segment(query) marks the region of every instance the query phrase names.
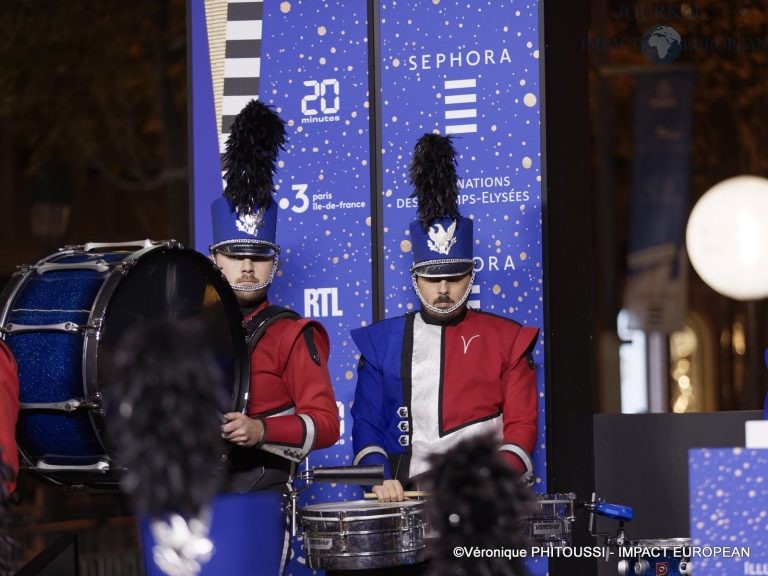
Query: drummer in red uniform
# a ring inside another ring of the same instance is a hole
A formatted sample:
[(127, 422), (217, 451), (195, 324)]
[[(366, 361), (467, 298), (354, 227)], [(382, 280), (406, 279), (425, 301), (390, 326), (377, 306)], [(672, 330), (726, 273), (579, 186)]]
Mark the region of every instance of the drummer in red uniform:
[[(231, 454), (231, 490), (239, 492), (283, 493), (299, 462), (313, 449), (329, 447), (339, 439), (339, 417), (327, 364), (330, 344), (326, 331), (318, 322), (304, 319), (284, 308), (270, 305), (266, 295), (275, 274), (280, 250), (275, 238), (278, 207), (272, 197), (276, 157), (285, 140), (284, 122), (270, 107), (254, 100), (245, 106), (233, 122), (224, 159), (226, 186), (223, 196), (212, 203), (213, 242), (210, 248), (213, 261), (219, 266), (234, 290), (245, 319), (251, 351), (251, 369), (249, 394), (245, 413), (232, 412), (225, 414), (221, 432), (223, 438), (235, 446)], [(283, 540), (287, 551), (288, 539)]]
[(455, 153), (451, 138), (427, 133), (417, 143), (409, 172), (419, 204), (419, 218), (409, 225), (414, 261), (411, 270), (413, 286), (422, 306), (418, 311), (385, 320), (351, 332), (361, 354), (352, 416), (354, 421), (352, 433), (355, 465), (385, 465), (387, 480), (372, 489), (382, 501), (403, 501), (403, 487), (428, 470), (431, 455), (447, 452), (464, 439), (489, 434), (495, 437), (501, 456), (528, 481), (533, 481), (532, 453), (537, 435), (537, 385), (532, 352), (538, 336), (538, 328), (523, 326), (511, 319), (467, 308), (466, 304), (475, 278), (473, 267), (473, 221), (459, 214)]
[(10, 494), (15, 488), (16, 475), (18, 471), (18, 453), (15, 438), (15, 431), (19, 408), (19, 383), (16, 363), (10, 351), (3, 341), (0, 341), (0, 461), (9, 468), (11, 477), (6, 480), (4, 484), (5, 495)]

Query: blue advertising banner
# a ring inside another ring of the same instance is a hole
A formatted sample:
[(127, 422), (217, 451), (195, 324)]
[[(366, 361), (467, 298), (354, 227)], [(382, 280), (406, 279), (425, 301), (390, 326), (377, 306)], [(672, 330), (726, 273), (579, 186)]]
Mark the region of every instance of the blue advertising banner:
[(689, 492), (691, 543), (690, 555), (694, 574), (698, 576), (726, 576), (738, 575), (751, 576), (768, 574), (768, 496), (768, 449), (747, 449), (738, 447), (726, 449), (699, 449), (689, 450)]
[[(278, 274), (270, 291), (270, 300), (322, 321), (331, 338), (330, 370), (342, 426), (342, 438), (336, 446), (310, 454), (308, 466), (352, 465), (349, 413), (355, 386), (356, 349), (349, 336), (351, 329), (371, 322), (371, 247), (367, 35), (366, 2), (354, 1), (328, 3), (308, 1), (274, 2), (213, 1), (191, 0), (191, 22), (195, 248), (207, 254), (210, 241), (210, 203), (223, 193), (219, 153), (223, 151), (229, 126), (242, 107), (254, 97), (273, 106), (287, 123), (288, 144), (279, 157), (275, 198), (280, 208), (277, 236), (281, 251)], [(314, 484), (301, 495), (300, 505), (325, 501), (352, 500), (361, 497), (360, 488), (346, 488), (331, 484)], [(287, 568), (286, 574), (309, 574), (301, 544), (294, 540), (294, 556)]]
[[(369, 89), (374, 83), (368, 72), (367, 2), (361, 0), (260, 2), (236, 0), (190, 0), (190, 25), (195, 247), (206, 254), (210, 238), (210, 203), (223, 192), (219, 157), (231, 120), (252, 97), (274, 106), (288, 123), (289, 145), (279, 158), (275, 197), (279, 204), (278, 241), (282, 248), (280, 270), (270, 294), (272, 300), (322, 322), (331, 335), (331, 371), (344, 431), (339, 445), (310, 455), (310, 466), (352, 464), (350, 408), (354, 392), (357, 351), (349, 335), (351, 329), (370, 323), (378, 302), (374, 302), (372, 269), (383, 260), (383, 305), (386, 317), (403, 314), (417, 305), (408, 270), (411, 260), (407, 226), (417, 213), (406, 174), (414, 144), (425, 131), (454, 135), (458, 156), (462, 215), (474, 218), (476, 283), (469, 304), (541, 329), (544, 321), (542, 243), (539, 25), (538, 2), (489, 0), (480, 6), (452, 0), (413, 3), (388, 0), (379, 2), (381, 117), (375, 120), (382, 141), (383, 211), (372, 223)], [(543, 330), (535, 350), (539, 391), (539, 434), (534, 460), (537, 492), (546, 493)], [(359, 489), (315, 485), (302, 496), (302, 503), (359, 499)], [(307, 574), (305, 553), (297, 546), (287, 574)], [(371, 253), (373, 228), (384, 230), (381, 253)], [(533, 574), (546, 574), (547, 561), (540, 557), (529, 564)]]
[[(539, 36), (538, 2), (492, 0), (481, 4), (455, 0), (435, 0), (431, 2), (401, 2), (381, 1), (381, 126), (382, 134), (385, 315), (396, 316), (419, 307), (412, 289), (409, 268), (412, 261), (407, 225), (416, 217), (416, 204), (408, 178), (408, 167), (416, 140), (427, 132), (453, 135), (458, 157), (461, 214), (474, 220), (475, 240), (474, 255), (477, 277), (469, 305), (512, 318), (522, 324), (543, 328), (543, 296)], [(546, 492), (544, 389), (544, 342), (540, 337), (535, 352), (539, 391), (539, 435), (534, 460), (537, 492)], [(534, 574), (546, 573), (546, 560), (539, 558), (529, 564)]]

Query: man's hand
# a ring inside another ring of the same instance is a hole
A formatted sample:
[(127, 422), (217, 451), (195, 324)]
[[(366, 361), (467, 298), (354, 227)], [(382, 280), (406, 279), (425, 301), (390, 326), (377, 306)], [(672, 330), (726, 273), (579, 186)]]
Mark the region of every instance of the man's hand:
[(372, 487), (372, 491), (377, 495), (379, 501), (390, 502), (402, 501), (405, 500), (404, 491), (401, 483), (397, 480), (384, 480), (383, 485), (377, 485)]
[(251, 418), (239, 412), (231, 412), (224, 414), (225, 423), (221, 427), (221, 432), (222, 438), (239, 446), (247, 447), (251, 447), (256, 445), (262, 441), (264, 434), (264, 426), (261, 420)]

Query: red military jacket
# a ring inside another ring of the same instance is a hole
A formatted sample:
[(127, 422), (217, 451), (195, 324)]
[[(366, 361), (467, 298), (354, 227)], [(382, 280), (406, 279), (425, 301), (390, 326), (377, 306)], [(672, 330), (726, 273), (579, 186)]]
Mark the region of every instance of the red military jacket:
[[(249, 417), (263, 419), (265, 434), (260, 449), (296, 462), (301, 461), (312, 449), (329, 447), (339, 439), (339, 424), (338, 411), (327, 365), (330, 347), (328, 335), (320, 323), (304, 319), (278, 319), (267, 328), (251, 355), (251, 374), (246, 413)], [(252, 318), (267, 306), (267, 301), (250, 313), (245, 320)], [(304, 334), (309, 330), (309, 337)]]
[[(4, 343), (0, 340), (0, 449), (2, 449), (2, 460), (12, 468), (14, 479), (18, 470), (18, 453), (15, 438), (15, 431), (19, 407), (19, 383), (16, 363), (10, 351)], [(9, 493), (15, 489), (15, 480), (5, 485)]]
[(406, 480), (427, 471), (429, 455), (446, 451), (463, 439), (484, 434), (496, 436), (502, 456), (530, 480), (533, 472), (531, 454), (535, 446), (537, 430), (538, 401), (535, 370), (531, 353), (538, 336), (538, 329), (521, 325), (507, 318), (468, 309), (462, 317), (446, 325), (428, 322), (417, 312), (389, 319), (352, 331), (352, 336), (362, 355), (352, 413), (354, 420), (352, 432), (355, 464), (370, 465), (383, 464), (388, 476)]

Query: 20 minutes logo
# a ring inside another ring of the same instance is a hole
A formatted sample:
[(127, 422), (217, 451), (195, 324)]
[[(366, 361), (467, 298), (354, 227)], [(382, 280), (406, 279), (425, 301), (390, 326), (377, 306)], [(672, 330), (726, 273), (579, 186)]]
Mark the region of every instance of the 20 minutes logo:
[(304, 80), (303, 85), (308, 88), (308, 92), (301, 99), (302, 124), (326, 122), (336, 122), (340, 120), (340, 85), (339, 80), (330, 78), (319, 81), (315, 80)]

